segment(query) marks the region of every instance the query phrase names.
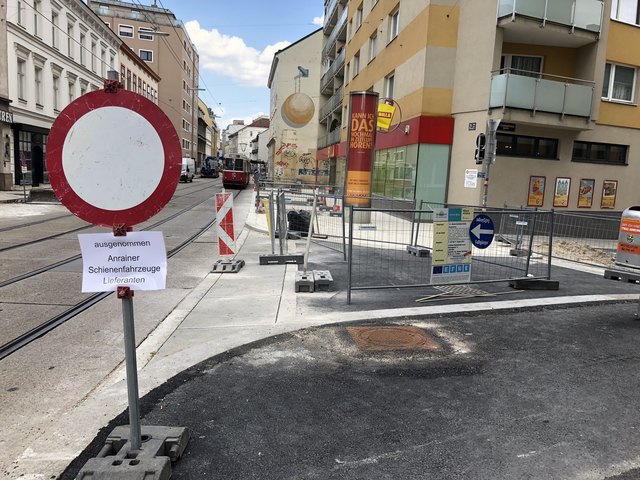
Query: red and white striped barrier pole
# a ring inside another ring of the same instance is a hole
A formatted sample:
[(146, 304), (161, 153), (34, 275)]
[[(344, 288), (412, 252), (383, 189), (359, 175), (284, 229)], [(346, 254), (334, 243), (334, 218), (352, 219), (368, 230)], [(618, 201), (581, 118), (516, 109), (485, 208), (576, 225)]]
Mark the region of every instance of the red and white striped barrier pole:
[(233, 255), (235, 252), (235, 241), (233, 217), (233, 197), (231, 193), (216, 193), (216, 218), (218, 219), (217, 226), (217, 232), (220, 255)]

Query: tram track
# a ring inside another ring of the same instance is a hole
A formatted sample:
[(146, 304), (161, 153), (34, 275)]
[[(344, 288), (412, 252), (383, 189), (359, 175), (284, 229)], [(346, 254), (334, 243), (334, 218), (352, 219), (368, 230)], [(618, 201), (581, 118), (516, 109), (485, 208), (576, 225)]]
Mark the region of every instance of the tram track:
[[(0, 360), (1, 360), (48, 333), (111, 295), (114, 292), (100, 292), (93, 294), (77, 303), (63, 312), (50, 318), (24, 333), (15, 337), (11, 340), (0, 346)], [(0, 283), (0, 288), (40, 274), (80, 259), (81, 255), (74, 256)], [(215, 218), (167, 252), (167, 257), (170, 258), (174, 256), (216, 224)], [(170, 221), (183, 214), (210, 200), (210, 196), (168, 217), (141, 230), (150, 230)], [(240, 193), (234, 193), (234, 198)]]
[[(73, 229), (67, 230), (26, 242), (15, 244), (0, 248), (0, 253), (36, 244), (63, 236), (69, 234), (75, 233), (84, 230), (95, 227), (95, 225), (88, 224)], [(70, 213), (50, 218), (13, 226), (0, 229), (0, 232), (7, 231), (13, 231), (20, 228), (26, 228), (43, 224), (49, 222), (66, 218), (75, 217)], [(211, 188), (211, 184), (205, 187), (187, 191), (187, 192), (176, 196), (173, 198), (182, 198)], [(4, 286), (1, 282), (0, 287)]]

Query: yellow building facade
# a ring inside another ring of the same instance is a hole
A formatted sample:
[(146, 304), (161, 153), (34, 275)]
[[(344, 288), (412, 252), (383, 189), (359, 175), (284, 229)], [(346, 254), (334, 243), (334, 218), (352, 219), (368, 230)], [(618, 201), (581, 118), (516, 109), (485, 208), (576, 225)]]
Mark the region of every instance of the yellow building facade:
[[(346, 119), (349, 91), (374, 90), (384, 99), (392, 99), (398, 108), (389, 132), (378, 132), (373, 177), (373, 196), (382, 200), (480, 205), (485, 194), (488, 206), (516, 206), (601, 211), (621, 210), (639, 202), (637, 189), (640, 173), (634, 154), (640, 147), (637, 72), (640, 65), (640, 51), (628, 47), (639, 43), (637, 2), (621, 0), (436, 0), (351, 0), (345, 3), (346, 37), (344, 47), (343, 99), (339, 116)], [(475, 161), (478, 134), (486, 134), (489, 119), (497, 122), (495, 163)], [(339, 141), (318, 150), (339, 165), (345, 161), (347, 129), (342, 121)], [(336, 0), (325, 3), (325, 15)]]

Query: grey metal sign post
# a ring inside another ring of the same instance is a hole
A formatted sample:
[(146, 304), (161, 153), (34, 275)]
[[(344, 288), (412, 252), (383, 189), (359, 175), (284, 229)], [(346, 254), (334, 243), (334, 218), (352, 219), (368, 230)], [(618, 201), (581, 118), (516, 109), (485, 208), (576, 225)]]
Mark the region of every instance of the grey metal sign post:
[(483, 184), (482, 195), (482, 200), (481, 204), (484, 209), (487, 205), (488, 191), (489, 186), (491, 165), (495, 162), (497, 141), (496, 143), (496, 134), (500, 119), (489, 119), (488, 121), (486, 139), (486, 155), (483, 163), (485, 176)]

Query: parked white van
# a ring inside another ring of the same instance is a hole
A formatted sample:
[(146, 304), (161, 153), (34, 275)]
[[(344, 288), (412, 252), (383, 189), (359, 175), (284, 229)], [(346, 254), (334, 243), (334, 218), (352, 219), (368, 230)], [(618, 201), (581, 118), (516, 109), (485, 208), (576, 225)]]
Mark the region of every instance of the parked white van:
[(195, 164), (194, 159), (190, 158), (182, 158), (182, 163), (180, 179), (181, 182), (192, 182), (194, 177), (195, 171)]

